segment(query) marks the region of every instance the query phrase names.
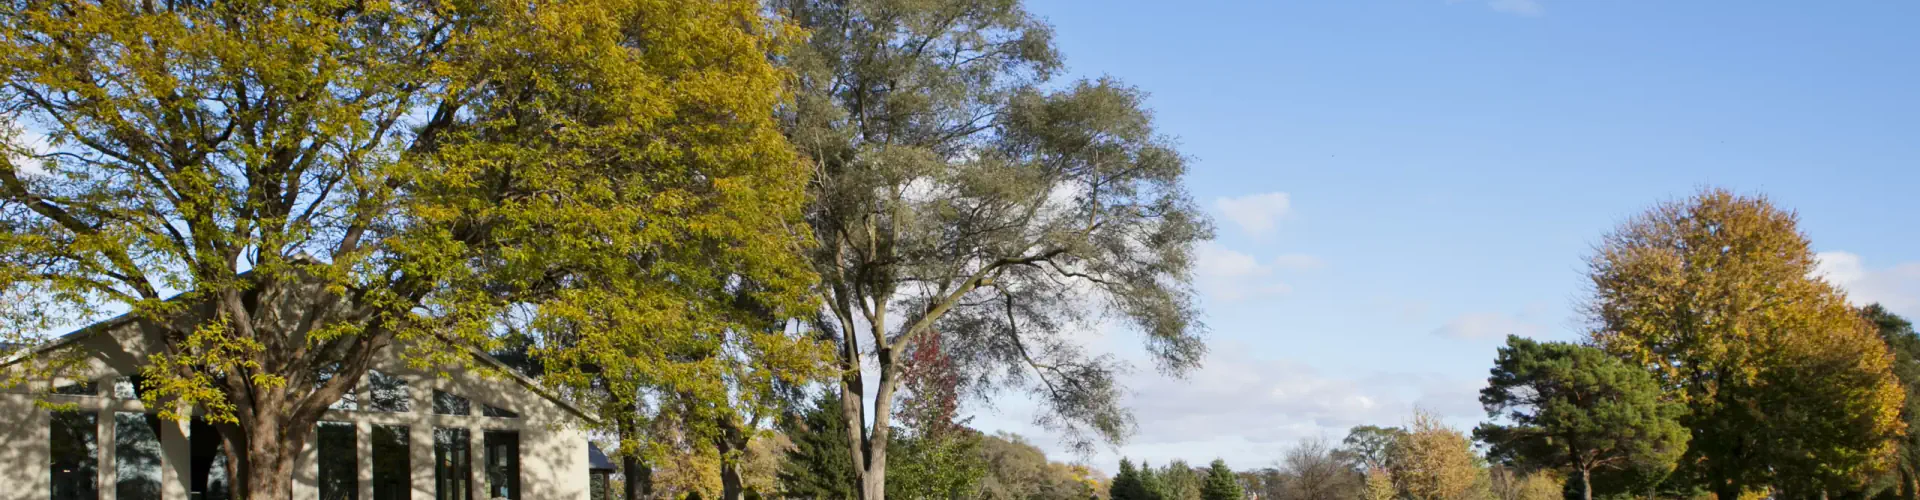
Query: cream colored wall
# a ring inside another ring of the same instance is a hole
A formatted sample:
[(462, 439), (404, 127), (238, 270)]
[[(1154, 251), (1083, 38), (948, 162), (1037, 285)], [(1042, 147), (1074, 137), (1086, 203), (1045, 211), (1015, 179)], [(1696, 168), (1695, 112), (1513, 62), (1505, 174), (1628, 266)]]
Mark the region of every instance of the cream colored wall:
[[(587, 436), (578, 426), (581, 417), (509, 376), (480, 371), (453, 370), (445, 375), (408, 369), (391, 350), (374, 368), (408, 381), (410, 412), (328, 411), (322, 419), (355, 423), (361, 498), (371, 498), (371, 433), (373, 425), (408, 425), (413, 500), (434, 500), (433, 427), (469, 428), (476, 500), (485, 489), (483, 435), (488, 430), (512, 430), (520, 433), (521, 459), (521, 491), (523, 500), (568, 500), (588, 498)], [(49, 448), (50, 419), (46, 410), (36, 407), (31, 390), (45, 388), (43, 383), (0, 393), (0, 447), (0, 500), (43, 500), (50, 497)], [(98, 436), (102, 500), (113, 500), (113, 413), (117, 411), (146, 411), (139, 401), (111, 399), (113, 378), (135, 372), (145, 358), (144, 343), (137, 332), (124, 328), (107, 335), (96, 335), (80, 340), (75, 346), (89, 358), (80, 372), (99, 382), (99, 397), (48, 396), (50, 402), (74, 403), (82, 410), (99, 412)], [(187, 500), (185, 476), (191, 453), (185, 425), (169, 423), (162, 430), (164, 500)], [(300, 455), (294, 478), (295, 500), (318, 500), (316, 436), (309, 436), (307, 449)], [(433, 415), (432, 392), (436, 388), (470, 399), (474, 416)], [(521, 418), (510, 419), (479, 416), (482, 403), (515, 411)], [(369, 402), (364, 380), (357, 391), (363, 410)]]

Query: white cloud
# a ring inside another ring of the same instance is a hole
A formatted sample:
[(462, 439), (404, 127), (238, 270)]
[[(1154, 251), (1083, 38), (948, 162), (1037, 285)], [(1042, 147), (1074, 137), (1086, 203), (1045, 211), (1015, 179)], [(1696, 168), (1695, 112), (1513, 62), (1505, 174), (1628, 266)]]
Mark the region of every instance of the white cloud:
[(1200, 292), (1211, 298), (1228, 301), (1234, 301), (1268, 295), (1284, 294), (1292, 291), (1292, 287), (1281, 281), (1275, 275), (1282, 271), (1298, 271), (1316, 269), (1323, 266), (1322, 261), (1314, 256), (1302, 254), (1285, 254), (1264, 262), (1257, 257), (1208, 242), (1197, 247), (1196, 280)]
[(1279, 221), (1292, 213), (1290, 196), (1282, 191), (1232, 198), (1220, 198), (1215, 200), (1215, 208), (1227, 219), (1240, 227), (1242, 231), (1257, 237), (1270, 236), (1275, 232)]
[(1498, 313), (1469, 313), (1456, 317), (1435, 331), (1434, 334), (1459, 339), (1475, 339), (1498, 338), (1511, 334), (1526, 337), (1538, 337), (1546, 332), (1546, 327), (1517, 316)]
[(1878, 303), (1899, 314), (1910, 317), (1920, 313), (1920, 262), (1903, 263), (1883, 268), (1869, 267), (1862, 256), (1844, 251), (1817, 252), (1815, 275), (1822, 278), (1846, 291), (1850, 302), (1857, 305)]
[(1544, 7), (1536, 0), (1488, 0), (1487, 5), (1491, 8), (1496, 11), (1528, 16), (1538, 16), (1544, 14)]
[(1257, 359), (1243, 353), (1249, 349), (1216, 349), (1201, 369), (1182, 381), (1147, 373), (1130, 384), (1136, 391), (1128, 402), (1140, 424), (1140, 432), (1126, 447), (1136, 458), (1200, 460), (1213, 457), (1194, 455), (1195, 450), (1222, 456), (1231, 462), (1258, 463), (1272, 460), (1298, 439), (1323, 437), (1339, 440), (1353, 425), (1397, 425), (1406, 420), (1416, 407), (1467, 422), (1481, 416), (1476, 393), (1483, 384), (1476, 380), (1454, 380), (1432, 374), (1381, 373), (1357, 378), (1328, 375), (1304, 364), (1288, 360)]

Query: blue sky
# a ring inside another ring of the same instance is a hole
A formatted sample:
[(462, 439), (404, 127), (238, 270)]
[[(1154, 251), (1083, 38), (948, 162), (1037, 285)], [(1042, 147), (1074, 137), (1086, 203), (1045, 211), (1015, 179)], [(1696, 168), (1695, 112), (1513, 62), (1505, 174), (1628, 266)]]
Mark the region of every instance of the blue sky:
[[(1129, 444), (1089, 458), (1109, 470), (1120, 453), (1153, 461), (1226, 459), (1237, 467), (1263, 466), (1300, 437), (1339, 439), (1355, 423), (1399, 424), (1416, 405), (1439, 412), (1464, 429), (1483, 417), (1474, 398), (1499, 343), (1507, 333), (1562, 340), (1580, 336), (1584, 257), (1603, 232), (1648, 206), (1710, 185), (1763, 194), (1796, 211), (1830, 278), (1850, 289), (1856, 301), (1880, 301), (1907, 315), (1920, 315), (1920, 225), (1905, 200), (1919, 185), (1920, 66), (1912, 65), (1920, 3), (1716, 2), (1531, 0), (1153, 1), (1029, 0), (1029, 9), (1052, 24), (1072, 76), (1114, 76), (1149, 93), (1159, 127), (1193, 158), (1190, 191), (1218, 218), (1219, 238), (1203, 250), (1201, 289), (1215, 353), (1209, 366), (1184, 383), (1145, 372), (1131, 378), (1141, 431)], [(1013, 400), (979, 412), (977, 426), (1019, 432), (1057, 454), (1055, 436), (1026, 424), (1031, 406)], [(1105, 331), (1097, 341), (1124, 356), (1137, 356), (1137, 335)]]

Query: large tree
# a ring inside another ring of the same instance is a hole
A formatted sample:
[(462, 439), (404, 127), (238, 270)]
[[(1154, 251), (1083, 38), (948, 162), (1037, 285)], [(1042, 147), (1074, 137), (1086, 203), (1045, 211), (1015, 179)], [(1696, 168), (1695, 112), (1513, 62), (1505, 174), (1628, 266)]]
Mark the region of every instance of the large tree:
[(124, 309), (143, 333), (160, 341), (146, 367), (148, 405), (169, 410), (195, 406), (219, 428), (247, 499), (287, 499), (295, 461), (324, 410), (358, 382), (376, 356), (394, 348), (422, 367), (469, 362), (474, 349), (492, 350), (502, 329), (541, 331), (577, 311), (631, 311), (624, 332), (717, 331), (739, 326), (729, 312), (740, 282), (755, 283), (766, 300), (806, 287), (808, 271), (795, 251), (805, 172), (773, 121), (784, 75), (765, 58), (776, 35), (755, 2), (745, 0), (508, 2), (292, 1), (250, 4), (192, 1), (6, 2), (0, 9), (0, 128), (9, 138), (27, 128), (45, 133), (51, 145), (29, 151), (11, 140), (0, 160), (0, 287), (10, 321), (0, 329), (11, 337)]
[(814, 161), (812, 224), (819, 246), (815, 256), (824, 301), (816, 326), (840, 338), (844, 413), (865, 499), (883, 499), (894, 405), (908, 347), (916, 338), (937, 333), (969, 375), (976, 395), (1010, 387), (1031, 390), (1044, 407), (1037, 419), (1080, 445), (1122, 438), (1132, 430), (1114, 375), (1123, 368), (1113, 357), (1092, 355), (1069, 334), (1110, 318), (1142, 330), (1158, 366), (1177, 373), (1197, 365), (1204, 351), (1190, 284), (1194, 245), (1210, 236), (1210, 227), (1181, 186), (1187, 162), (1154, 128), (1139, 92), (1112, 80), (1049, 83), (1060, 64), (1048, 28), (1021, 8), (1018, 0), (771, 0), (771, 7), (809, 31), (808, 41), (782, 60), (798, 73), (797, 103), (784, 112), (791, 141)]
[(1364, 474), (1355, 468), (1323, 439), (1304, 439), (1288, 449), (1284, 454), (1281, 462), (1288, 476), (1284, 490), (1288, 493), (1286, 498), (1297, 500), (1349, 500), (1362, 496), (1364, 488)]
[(1658, 476), (1672, 469), (1686, 445), (1688, 431), (1678, 423), (1685, 406), (1667, 399), (1659, 386), (1641, 367), (1629, 365), (1596, 348), (1557, 342), (1540, 342), (1511, 335), (1498, 355), (1480, 399), (1491, 417), (1505, 419), (1506, 424), (1488, 422), (1475, 429), (1475, 437), (1491, 446), (1490, 456), (1510, 458), (1528, 470), (1570, 470), (1582, 499), (1593, 499), (1592, 473), (1597, 469), (1626, 470), (1658, 470)]
[(1694, 478), (1725, 500), (1749, 488), (1766, 485), (1804, 496), (1851, 488), (1887, 465), (1903, 427), (1898, 417), (1903, 395), (1889, 368), (1891, 356), (1867, 323), (1851, 310), (1841, 292), (1813, 275), (1815, 258), (1792, 213), (1774, 207), (1768, 200), (1711, 188), (1683, 201), (1665, 202), (1625, 223), (1602, 240), (1590, 262), (1590, 277), (1594, 293), (1588, 305), (1593, 341), (1603, 349), (1653, 374), (1664, 390), (1690, 407), (1683, 423), (1693, 432), (1681, 475)]
[(1418, 410), (1407, 427), (1407, 434), (1395, 441), (1390, 453), (1391, 472), (1394, 484), (1403, 496), (1415, 500), (1465, 500), (1473, 492), (1483, 473), (1477, 456), (1473, 451), (1471, 441), (1462, 433), (1446, 426), (1437, 416)]
[(1353, 467), (1358, 470), (1384, 469), (1389, 467), (1390, 453), (1395, 442), (1406, 435), (1406, 430), (1398, 427), (1382, 427), (1370, 425), (1354, 426), (1342, 441), (1342, 447), (1336, 452)]
[(1202, 500), (1240, 500), (1244, 494), (1237, 477), (1223, 460), (1217, 459), (1209, 465), (1200, 496)]
[(1128, 458), (1123, 457), (1119, 464), (1119, 471), (1110, 483), (1109, 496), (1110, 500), (1151, 500), (1152, 496), (1139, 472)]

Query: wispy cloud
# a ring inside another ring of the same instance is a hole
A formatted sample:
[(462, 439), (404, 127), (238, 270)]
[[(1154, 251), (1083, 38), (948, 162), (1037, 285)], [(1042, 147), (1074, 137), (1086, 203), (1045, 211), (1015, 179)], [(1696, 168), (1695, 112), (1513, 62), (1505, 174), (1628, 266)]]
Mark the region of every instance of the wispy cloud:
[(1290, 196), (1282, 191), (1231, 198), (1220, 198), (1215, 200), (1215, 207), (1223, 217), (1237, 225), (1243, 232), (1256, 237), (1272, 236), (1277, 230), (1279, 222), (1292, 213)]
[(1451, 338), (1472, 340), (1476, 339), (1499, 338), (1508, 335), (1517, 335), (1525, 337), (1539, 337), (1548, 331), (1545, 326), (1531, 321), (1523, 317), (1499, 313), (1482, 312), (1459, 315), (1434, 331), (1434, 334)]
[[(1482, 381), (1442, 377), (1436, 374), (1380, 373), (1346, 376), (1324, 373), (1309, 365), (1286, 359), (1260, 359), (1242, 349), (1216, 349), (1203, 368), (1184, 380), (1147, 375), (1131, 384), (1136, 390), (1129, 402), (1141, 424), (1141, 432), (1128, 448), (1141, 451), (1169, 450), (1165, 458), (1197, 459), (1189, 452), (1199, 448), (1232, 460), (1269, 460), (1298, 439), (1318, 437), (1342, 438), (1350, 427), (1363, 424), (1394, 425), (1404, 421), (1416, 407), (1461, 419), (1477, 419), (1481, 411), (1476, 398)], [(1237, 445), (1225, 450), (1201, 446), (1217, 442)]]
[(1235, 301), (1258, 297), (1290, 293), (1293, 287), (1280, 280), (1278, 274), (1284, 272), (1306, 271), (1323, 267), (1324, 263), (1317, 257), (1305, 254), (1284, 254), (1266, 260), (1209, 242), (1201, 245), (1197, 250), (1196, 284), (1202, 294), (1217, 300)]

